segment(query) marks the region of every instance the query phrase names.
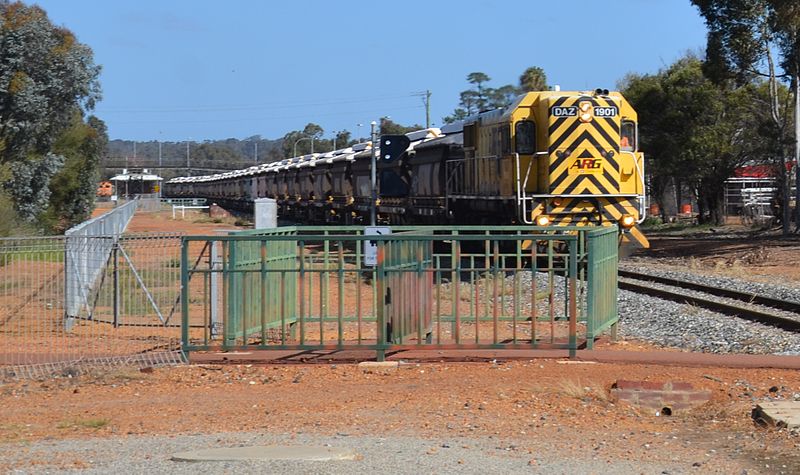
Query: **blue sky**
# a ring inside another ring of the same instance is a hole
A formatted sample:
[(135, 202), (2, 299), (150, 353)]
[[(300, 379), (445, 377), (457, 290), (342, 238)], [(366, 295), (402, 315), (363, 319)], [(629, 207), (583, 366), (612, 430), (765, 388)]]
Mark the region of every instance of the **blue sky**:
[(705, 45), (705, 25), (688, 0), (522, 1), (337, 1), (175, 0), (169, 1), (41, 0), (36, 3), (45, 9), (53, 22), (71, 29), (81, 41), (93, 48), (96, 62), (102, 65), (103, 100), (94, 112), (107, 123), (111, 138), (172, 141), (240, 138), (258, 135), (272, 140), (312, 122), (322, 125), (328, 137), (342, 128), (366, 135), (371, 121), (387, 115), (400, 124), (425, 123), (424, 106), (416, 92), (431, 90), (432, 122), (436, 125), (457, 106), (459, 92), (469, 87), (464, 77), (472, 71), (483, 71), (492, 78), (491, 87), (516, 82), (528, 65), (544, 67), (550, 84), (558, 84), (565, 90), (611, 88), (628, 72), (652, 73), (691, 50), (700, 51)]

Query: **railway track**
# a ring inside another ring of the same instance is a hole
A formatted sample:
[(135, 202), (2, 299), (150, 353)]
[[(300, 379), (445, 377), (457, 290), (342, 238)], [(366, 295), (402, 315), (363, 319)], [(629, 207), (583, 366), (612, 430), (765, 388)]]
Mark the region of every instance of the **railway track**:
[[(619, 270), (619, 288), (664, 299), (682, 303), (686, 303), (722, 313), (776, 327), (788, 331), (800, 333), (800, 303), (772, 298), (751, 293), (719, 288), (702, 284), (655, 276), (624, 270)], [(777, 309), (796, 314), (795, 318), (777, 314), (769, 310)], [(740, 301), (743, 305), (721, 301), (720, 298)], [(695, 293), (700, 292), (707, 295), (700, 296)]]

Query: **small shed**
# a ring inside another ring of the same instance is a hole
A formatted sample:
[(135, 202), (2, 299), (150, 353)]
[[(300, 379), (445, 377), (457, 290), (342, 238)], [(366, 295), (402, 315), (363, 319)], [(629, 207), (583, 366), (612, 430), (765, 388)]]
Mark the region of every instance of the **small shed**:
[(128, 198), (132, 196), (146, 194), (158, 194), (160, 191), (160, 184), (163, 179), (162, 177), (150, 173), (148, 169), (123, 169), (122, 173), (109, 179), (114, 185), (115, 195)]

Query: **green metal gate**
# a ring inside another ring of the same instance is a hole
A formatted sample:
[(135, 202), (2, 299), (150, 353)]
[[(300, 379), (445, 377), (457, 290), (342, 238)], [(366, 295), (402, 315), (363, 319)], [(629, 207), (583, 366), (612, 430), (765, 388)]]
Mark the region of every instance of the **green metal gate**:
[[(289, 326), (294, 324), (297, 312), (297, 279), (289, 272), (294, 268), (298, 258), (298, 246), (292, 240), (238, 240), (236, 241), (223, 241), (223, 256), (228, 255), (223, 261), (223, 299), (227, 310), (223, 327), (225, 346), (234, 345), (238, 342), (246, 343), (254, 338), (265, 341), (270, 337), (269, 330), (280, 329), (281, 334)], [(261, 232), (252, 236), (291, 236), (293, 232), (280, 229)]]
[[(430, 340), (432, 321), (433, 259), (433, 241), (414, 240), (410, 241), (396, 239), (399, 234), (394, 234), (395, 239), (383, 242), (378, 246), (378, 281), (381, 285), (380, 294), (384, 296), (380, 309), (383, 313), (382, 317), (386, 324), (384, 341), (396, 344), (401, 344), (414, 337), (417, 341)], [(433, 231), (409, 231), (400, 234), (424, 235), (433, 236)]]
[(588, 289), (588, 307), (586, 312), (587, 326), (587, 347), (591, 350), (595, 338), (611, 327), (613, 337), (616, 337), (616, 327), (618, 320), (617, 292), (618, 248), (618, 234), (616, 228), (601, 228), (587, 235), (587, 261), (586, 265)]
[[(410, 349), (508, 349), (565, 348), (573, 352), (580, 347), (590, 347), (600, 333), (614, 327), (618, 319), (616, 300), (617, 228), (542, 228), (515, 226), (493, 227), (393, 227), (391, 235), (365, 236), (363, 226), (341, 227), (292, 227), (235, 233), (225, 236), (188, 236), (183, 239), (182, 278), (182, 314), (184, 322), (204, 320), (203, 329), (183, 328), (183, 348), (185, 352), (201, 351), (272, 349), (305, 351), (374, 350), (381, 359), (387, 351)], [(222, 249), (219, 266), (203, 257), (190, 267), (187, 248)], [(378, 251), (377, 266), (367, 266), (364, 261), (364, 242), (375, 241)], [(209, 285), (188, 285), (195, 278), (207, 283), (222, 275), (222, 296), (213, 293)], [(207, 308), (221, 309), (216, 321)]]

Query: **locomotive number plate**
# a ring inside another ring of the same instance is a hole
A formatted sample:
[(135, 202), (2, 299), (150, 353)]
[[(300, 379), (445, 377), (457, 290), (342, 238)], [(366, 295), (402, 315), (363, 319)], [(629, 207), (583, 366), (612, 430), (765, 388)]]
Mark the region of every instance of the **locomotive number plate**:
[(577, 117), (578, 113), (578, 108), (574, 106), (567, 106), (569, 107), (561, 106), (552, 106), (550, 112), (553, 117)]
[(610, 106), (606, 107), (594, 106), (594, 117), (616, 117), (618, 112), (617, 107)]

